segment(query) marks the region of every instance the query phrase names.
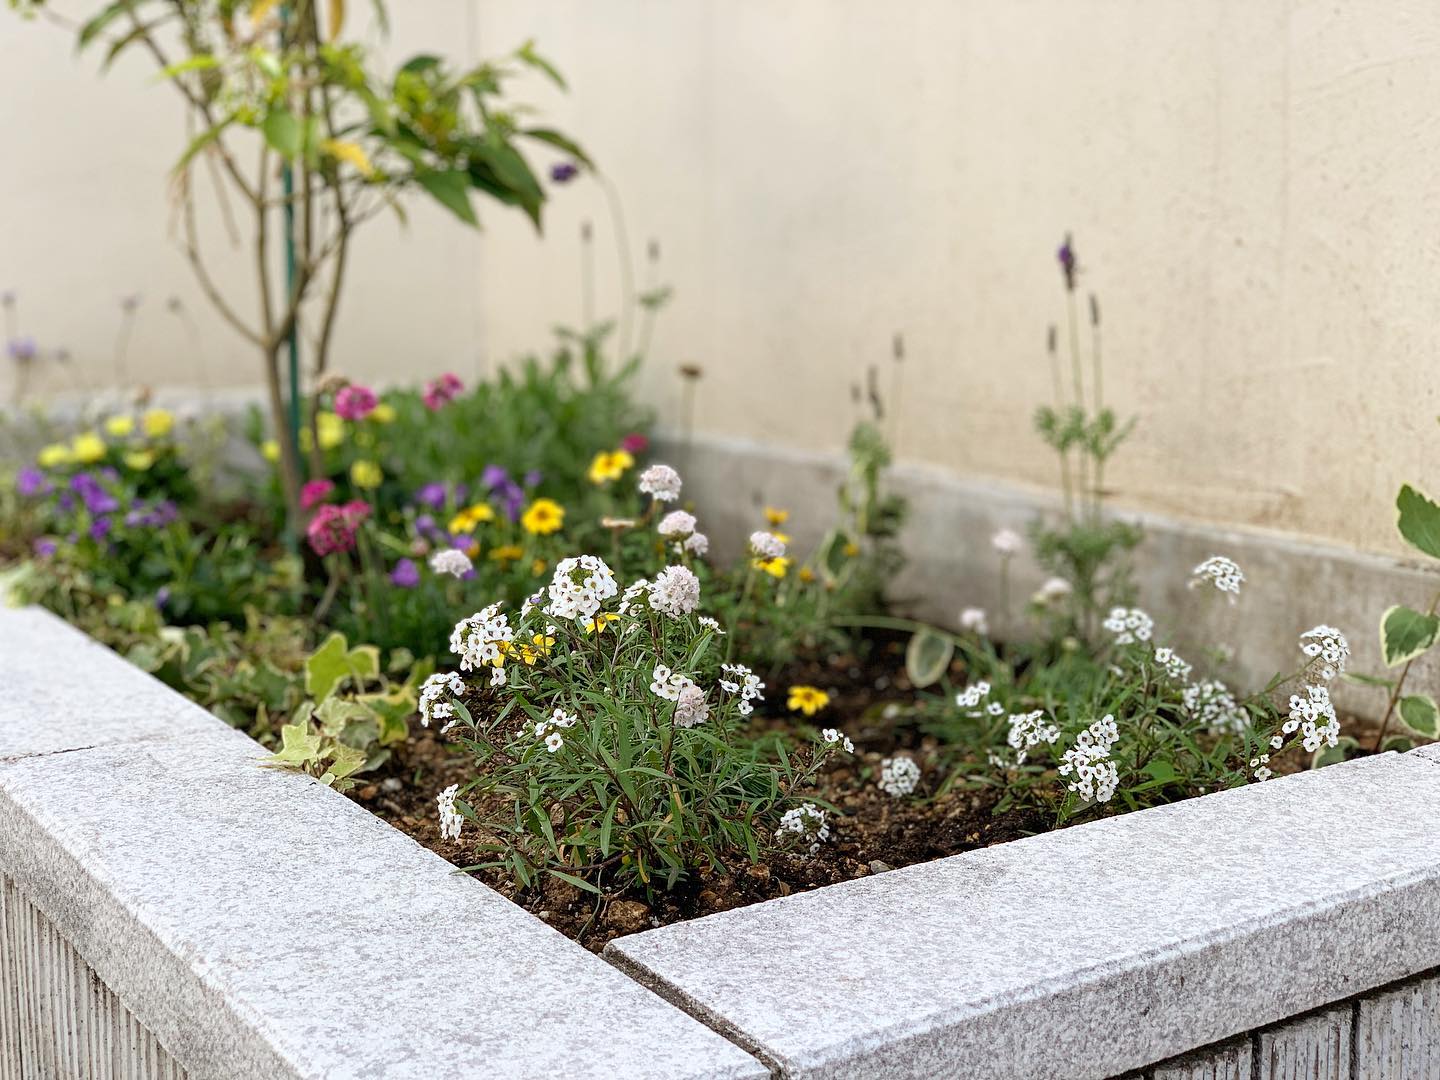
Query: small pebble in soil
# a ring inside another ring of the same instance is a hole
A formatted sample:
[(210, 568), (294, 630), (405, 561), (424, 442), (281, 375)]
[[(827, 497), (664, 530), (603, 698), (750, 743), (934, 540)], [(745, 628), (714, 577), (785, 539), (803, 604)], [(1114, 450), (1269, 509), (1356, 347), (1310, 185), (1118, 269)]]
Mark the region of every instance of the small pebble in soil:
[(403, 782), (397, 777), (389, 777), (382, 781), (381, 786), (382, 790), (388, 793), (393, 793), (401, 791), (404, 786)]
[(636, 933), (646, 928), (650, 921), (650, 908), (640, 901), (628, 900), (619, 900), (611, 903), (607, 909), (604, 918), (606, 926), (620, 933)]
[(869, 869), (871, 873), (878, 874), (894, 870), (893, 866), (879, 859), (874, 859), (869, 864)]

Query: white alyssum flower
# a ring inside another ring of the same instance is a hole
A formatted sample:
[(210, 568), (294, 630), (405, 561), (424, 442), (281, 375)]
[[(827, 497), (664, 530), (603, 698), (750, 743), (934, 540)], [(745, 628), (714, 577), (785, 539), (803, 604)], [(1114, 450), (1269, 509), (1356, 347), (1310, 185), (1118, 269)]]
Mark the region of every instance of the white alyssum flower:
[(1186, 686), (1182, 692), (1183, 704), (1197, 722), (1212, 731), (1238, 733), (1243, 732), (1249, 723), (1249, 716), (1246, 710), (1237, 703), (1233, 695), (1224, 683), (1216, 680), (1202, 680)]
[(678, 500), (683, 481), (677, 471), (668, 465), (655, 464), (648, 467), (640, 474), (638, 488), (642, 494), (650, 494), (656, 501), (667, 502)]
[(465, 552), (456, 548), (446, 548), (435, 551), (429, 559), (429, 566), (436, 574), (449, 574), (457, 578), (462, 578), (473, 569), (473, 563)]
[(1073, 591), (1073, 586), (1065, 578), (1053, 576), (1044, 581), (1038, 590), (1033, 594), (1032, 602), (1041, 607), (1047, 607), (1069, 597)]
[(766, 685), (745, 665), (722, 663), (722, 671), (732, 678), (719, 680), (720, 687), (728, 693), (740, 695), (741, 700), (737, 710), (743, 715), (750, 715), (753, 711), (752, 701), (764, 700), (762, 692)]
[(437, 803), (441, 836), (446, 839), (455, 840), (459, 838), (463, 826), (464, 818), (455, 808), (455, 802), (459, 787), (459, 784), (452, 784), (441, 792), (437, 797)]
[(508, 682), (506, 670), (503, 666), (492, 667), (489, 685), (493, 688), (504, 687)]
[(976, 607), (966, 607), (960, 612), (958, 621), (960, 627), (963, 631), (975, 633), (980, 636), (988, 636), (989, 630), (986, 611), (982, 608)]
[(709, 553), (709, 540), (706, 534), (699, 532), (694, 532), (686, 538), (683, 544), (684, 551), (694, 555), (702, 557)]
[(1322, 623), (1301, 635), (1300, 646), (1305, 655), (1315, 661), (1315, 667), (1320, 677), (1328, 681), (1343, 673), (1350, 653), (1348, 641), (1342, 631)]
[(709, 710), (704, 691), (692, 681), (686, 679), (677, 696), (673, 722), (679, 727), (690, 728), (703, 723), (709, 718)]
[(1189, 586), (1194, 589), (1208, 582), (1221, 592), (1228, 594), (1232, 603), (1240, 593), (1242, 585), (1246, 579), (1242, 570), (1233, 560), (1225, 556), (1212, 555), (1194, 568)]
[(809, 839), (808, 853), (812, 855), (818, 852), (821, 844), (829, 838), (828, 814), (825, 810), (812, 804), (804, 803), (785, 812), (775, 833), (776, 841), (792, 841), (798, 837), (802, 843)]
[[(446, 695), (457, 697), (464, 694), (466, 686), (462, 678), (456, 673), (433, 673), (421, 685), (418, 705), (422, 726), (428, 727), (431, 720), (452, 720), (455, 715), (453, 702), (443, 699)], [(448, 730), (450, 725), (446, 724), (442, 730)]]
[(899, 798), (912, 793), (918, 784), (921, 777), (921, 769), (913, 759), (907, 756), (898, 756), (882, 760), (878, 787), (893, 797)]
[(676, 539), (688, 536), (695, 532), (697, 524), (696, 518), (690, 513), (683, 510), (676, 510), (668, 513), (658, 522), (657, 531), (663, 537)]
[(1258, 782), (1262, 782), (1272, 777), (1274, 772), (1267, 766), (1270, 759), (1269, 754), (1262, 754), (1250, 760), (1249, 767), (1254, 770), (1253, 777)]
[(564, 744), (563, 736), (557, 731), (551, 731), (545, 738), (545, 745), (547, 752), (554, 753), (561, 749)]
[(491, 604), (475, 614), (457, 623), (452, 632), (450, 643), (451, 648), (460, 658), (460, 670), (475, 670), (485, 665), (494, 663), (501, 658), (503, 644), (513, 641), (514, 633), (498, 604)]
[(955, 702), (958, 707), (964, 709), (976, 709), (989, 694), (991, 689), (989, 681), (981, 680), (973, 684), (968, 685), (956, 695)]
[(1153, 631), (1153, 619), (1141, 609), (1128, 609), (1121, 607), (1114, 607), (1101, 625), (1115, 635), (1115, 643), (1121, 645), (1150, 641)]
[(1010, 557), (1016, 555), (1023, 549), (1024, 543), (1023, 537), (1013, 529), (1003, 528), (993, 534), (991, 540), (992, 548), (1003, 557)]
[(615, 596), (619, 591), (613, 572), (603, 560), (593, 555), (565, 558), (558, 563), (548, 589), (549, 602), (543, 609), (546, 614), (556, 618), (569, 618), (581, 623), (592, 621), (605, 600)]
[(997, 701), (992, 701), (986, 705), (985, 711), (990, 715), (998, 717), (1005, 712), (1005, 708), (1003, 704)]
[(726, 632), (715, 618), (708, 616), (701, 616), (697, 618), (697, 623), (702, 627), (709, 629), (715, 633), (724, 635)]
[(673, 673), (669, 667), (663, 664), (657, 664), (654, 669), (652, 681), (649, 687), (652, 693), (668, 701), (678, 701), (680, 692), (691, 680), (683, 674)]
[(698, 577), (687, 566), (667, 566), (657, 574), (649, 589), (649, 605), (654, 609), (675, 618), (694, 611), (698, 607), (700, 599), (700, 583)]
[(838, 746), (843, 748), (845, 752), (854, 754), (854, 743), (840, 730), (833, 728), (825, 728), (821, 734), (821, 741), (827, 746)]
[(642, 594), (648, 594), (651, 584), (648, 579), (641, 578), (627, 587), (622, 594), (618, 609), (620, 615), (629, 614), (631, 609)]
[(1192, 671), (1192, 665), (1185, 661), (1168, 646), (1156, 648), (1154, 655), (1154, 661), (1165, 673), (1168, 677), (1176, 681), (1183, 681), (1189, 678)]
[(1111, 749), (1118, 740), (1118, 727), (1112, 714), (1106, 714), (1077, 735), (1074, 746), (1062, 755), (1063, 760), (1057, 771), (1062, 777), (1074, 775), (1075, 779), (1067, 784), (1068, 790), (1076, 793), (1087, 802), (1101, 803), (1110, 801), (1118, 785), (1118, 768), (1110, 758)]
[(752, 554), (763, 559), (771, 559), (783, 557), (786, 552), (786, 543), (773, 534), (765, 531), (754, 531), (749, 538), (749, 544)]
[(1289, 713), (1281, 728), (1283, 734), (1290, 734), (1299, 729), (1305, 751), (1313, 753), (1324, 743), (1332, 747), (1337, 746), (1340, 729), (1338, 718), (1330, 697), (1328, 688), (1322, 685), (1307, 685), (1304, 695), (1296, 694), (1289, 699)]
[(1007, 738), (1008, 745), (1017, 751), (1017, 764), (1024, 764), (1030, 749), (1042, 742), (1052, 744), (1060, 738), (1060, 731), (1055, 725), (1044, 720), (1045, 711), (1041, 709), (1026, 713), (1012, 714), (1008, 717), (1009, 731)]

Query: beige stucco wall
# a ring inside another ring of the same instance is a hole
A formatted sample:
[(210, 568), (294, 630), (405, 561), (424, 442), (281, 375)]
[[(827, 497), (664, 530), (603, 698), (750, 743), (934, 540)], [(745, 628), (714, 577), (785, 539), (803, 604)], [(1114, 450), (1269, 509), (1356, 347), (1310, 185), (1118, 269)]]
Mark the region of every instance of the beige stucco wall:
[[(395, 54), (422, 47), (483, 56), (534, 36), (572, 80), (569, 99), (529, 83), (532, 97), (584, 140), (620, 191), (635, 251), (658, 237), (676, 299), (660, 321), (644, 391), (677, 427), (677, 362), (704, 366), (697, 428), (814, 448), (839, 446), (853, 414), (849, 386), (869, 363), (887, 364), (893, 332), (908, 340), (897, 432), (901, 456), (1022, 483), (1050, 484), (1055, 466), (1029, 430), (1030, 410), (1050, 392), (1044, 328), (1065, 315), (1053, 250), (1068, 228), (1105, 312), (1108, 396), (1142, 420), (1111, 478), (1128, 505), (1397, 551), (1388, 505), (1403, 478), (1440, 488), (1434, 470), (1440, 252), (1440, 6), (1420, 0), (905, 0), (469, 0), (410, 0), (398, 7)], [(20, 287), (27, 332), (68, 346), (103, 375), (124, 292), (146, 293), (131, 361), (156, 383), (197, 379), (196, 347), (162, 300), (177, 293), (206, 329), (200, 349), (210, 379), (235, 383), (251, 370), (249, 356), (209, 320), (166, 231), (164, 172), (181, 137), (177, 112), (136, 62), (99, 79), (58, 30), (0, 19), (0, 100), (11, 153), (0, 175), (0, 284)], [(489, 211), (486, 234), (473, 236), (426, 208), (405, 232), (383, 222), (362, 243), (339, 341), (342, 368), (365, 377), (423, 375), (442, 365), (471, 373), (543, 342), (551, 325), (580, 317), (579, 222), (595, 221), (602, 307), (616, 297), (614, 220), (599, 186), (587, 180), (557, 194), (543, 245), (522, 222)]]

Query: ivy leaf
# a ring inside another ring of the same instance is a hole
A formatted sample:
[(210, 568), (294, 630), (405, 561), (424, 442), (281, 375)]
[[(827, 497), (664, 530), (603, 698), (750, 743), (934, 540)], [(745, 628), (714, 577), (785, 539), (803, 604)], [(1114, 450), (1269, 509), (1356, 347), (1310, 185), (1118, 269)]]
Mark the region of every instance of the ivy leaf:
[(1431, 647), (1440, 631), (1440, 617), (1421, 613), (1401, 604), (1388, 609), (1381, 619), (1381, 636), (1382, 652), (1387, 666), (1395, 667), (1421, 654)]
[(315, 652), (306, 660), (306, 691), (314, 699), (322, 701), (331, 694), (343, 679), (350, 677), (359, 685), (378, 676), (380, 668), (378, 648), (371, 646), (359, 646), (350, 650), (343, 634), (333, 631)]
[(951, 661), (955, 648), (953, 639), (928, 629), (915, 632), (907, 646), (905, 660), (907, 673), (914, 687), (920, 689), (933, 684), (943, 676)]
[(1433, 557), (1440, 558), (1440, 506), (1408, 485), (1403, 485), (1397, 497), (1398, 528), (1403, 538), (1419, 550)]
[(1433, 698), (1428, 695), (1406, 695), (1399, 702), (1399, 714), (1401, 719), (1409, 729), (1424, 737), (1432, 739), (1440, 738), (1440, 709)]
[(301, 769), (307, 764), (318, 761), (320, 754), (321, 736), (310, 732), (308, 720), (303, 720), (298, 724), (283, 725), (281, 732), (282, 746), (280, 750), (265, 759), (265, 763)]

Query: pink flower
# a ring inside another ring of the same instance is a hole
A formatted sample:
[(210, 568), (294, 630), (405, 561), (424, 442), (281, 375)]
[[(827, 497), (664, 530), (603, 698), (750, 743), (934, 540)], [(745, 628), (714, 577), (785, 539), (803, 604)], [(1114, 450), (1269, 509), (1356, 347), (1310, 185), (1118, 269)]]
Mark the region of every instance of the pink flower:
[(423, 395), (424, 405), (432, 411), (437, 411), (463, 391), (464, 387), (460, 379), (452, 373), (446, 373), (426, 384)]
[(337, 552), (349, 551), (354, 547), (356, 533), (360, 524), (369, 516), (370, 508), (364, 501), (356, 500), (340, 506), (329, 504), (322, 505), (311, 520), (306, 531), (308, 541), (315, 552), (322, 557)]
[(362, 420), (376, 408), (378, 400), (374, 392), (367, 387), (350, 383), (336, 392), (334, 402), (335, 412), (343, 419), (354, 421)]
[(330, 480), (321, 478), (307, 482), (301, 489), (300, 498), (300, 504), (302, 509), (308, 510), (325, 501), (335, 489), (335, 484)]
[(621, 448), (630, 454), (642, 454), (649, 448), (649, 439), (642, 433), (630, 433), (623, 437), (620, 444)]

